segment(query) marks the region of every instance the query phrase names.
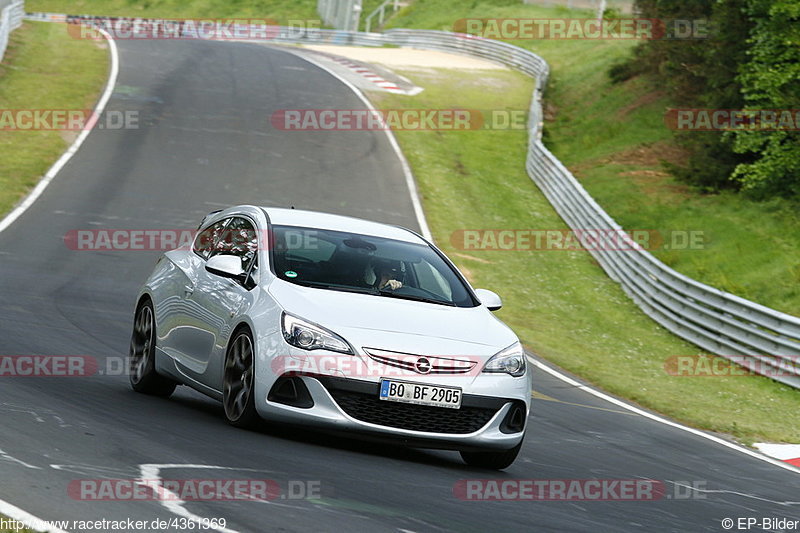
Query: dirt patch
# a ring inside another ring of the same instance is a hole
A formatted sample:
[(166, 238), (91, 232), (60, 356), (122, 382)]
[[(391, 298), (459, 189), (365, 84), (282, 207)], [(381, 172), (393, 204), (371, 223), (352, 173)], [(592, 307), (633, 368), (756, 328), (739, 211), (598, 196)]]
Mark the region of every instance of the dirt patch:
[(64, 140), (67, 146), (71, 146), (78, 137), (80, 133), (79, 131), (65, 130), (59, 130), (59, 134), (63, 141)]
[(630, 112), (642, 107), (650, 104), (666, 96), (666, 92), (660, 90), (657, 90), (642, 94), (638, 97), (630, 104), (618, 110), (616, 114), (616, 118), (621, 119), (625, 118)]
[(543, 120), (546, 121), (551, 122), (556, 120), (558, 112), (558, 108), (550, 102), (546, 101), (543, 103), (542, 112)]
[(651, 144), (638, 146), (632, 149), (617, 153), (601, 161), (602, 163), (643, 166), (658, 166), (663, 161), (679, 166), (684, 166), (688, 157), (687, 151), (673, 143), (661, 141)]
[(338, 55), (359, 61), (382, 64), (389, 67), (442, 68), (448, 68), (464, 70), (508, 70), (503, 66), (496, 63), (463, 55), (436, 51), (422, 50), (407, 48), (379, 48), (321, 45), (305, 45), (304, 48)]
[(452, 252), (448, 255), (459, 257), (465, 259), (472, 260), (477, 262), (487, 264), (491, 264), (495, 262), (486, 259), (477, 257), (462, 253), (456, 252)]
[[(628, 180), (648, 196), (669, 195), (675, 195), (683, 197), (689, 196), (691, 192), (688, 186), (676, 182), (670, 173), (663, 169), (662, 162), (664, 161), (680, 166), (684, 165), (688, 155), (685, 150), (671, 143), (662, 141), (648, 145), (644, 145), (612, 155), (608, 157), (585, 162), (570, 168), (576, 178), (581, 179), (585, 170), (600, 165), (619, 165), (633, 167), (640, 167), (629, 170), (623, 170), (617, 173), (620, 178)], [(655, 168), (640, 168), (642, 167), (657, 167)]]

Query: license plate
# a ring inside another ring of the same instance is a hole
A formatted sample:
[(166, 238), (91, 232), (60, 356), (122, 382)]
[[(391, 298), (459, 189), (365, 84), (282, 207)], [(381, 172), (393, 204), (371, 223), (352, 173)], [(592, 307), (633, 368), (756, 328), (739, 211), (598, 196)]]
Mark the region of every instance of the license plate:
[(389, 401), (448, 408), (459, 409), (461, 404), (462, 392), (460, 388), (452, 387), (447, 387), (386, 379), (382, 379), (379, 394), (379, 399)]

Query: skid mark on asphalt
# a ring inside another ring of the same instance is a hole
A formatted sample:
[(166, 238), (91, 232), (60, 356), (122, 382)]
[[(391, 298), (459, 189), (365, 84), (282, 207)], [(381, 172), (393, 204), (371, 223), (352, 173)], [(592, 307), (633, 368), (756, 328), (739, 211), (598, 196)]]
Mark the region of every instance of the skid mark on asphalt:
[(83, 464), (50, 464), (50, 468), (56, 470), (84, 476), (94, 476), (101, 479), (116, 479), (120, 478), (131, 477), (137, 474), (138, 470), (134, 467), (128, 468), (114, 468), (102, 466)]
[(41, 415), (52, 417), (55, 420), (59, 427), (64, 428), (71, 427), (70, 425), (65, 423), (64, 420), (53, 411), (45, 409), (46, 410), (38, 409), (35, 412), (31, 407), (17, 405), (8, 403), (0, 403), (0, 411), (26, 413), (32, 416), (35, 421), (39, 423), (46, 423), (46, 421)]
[(664, 481), (688, 490), (702, 494), (732, 495), (787, 507), (800, 506), (800, 501), (786, 501), (774, 500), (751, 494), (736, 491), (720, 489), (705, 489), (690, 485), (684, 484), (687, 482), (681, 481), (664, 480)]

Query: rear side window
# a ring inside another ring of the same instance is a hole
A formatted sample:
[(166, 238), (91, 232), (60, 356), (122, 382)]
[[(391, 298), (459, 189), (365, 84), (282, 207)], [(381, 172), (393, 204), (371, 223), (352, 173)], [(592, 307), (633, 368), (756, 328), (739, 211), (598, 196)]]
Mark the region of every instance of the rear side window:
[(193, 250), (197, 255), (206, 260), (207, 260), (218, 241), (226, 225), (230, 219), (224, 219), (212, 225), (198, 233), (193, 244)]
[(258, 248), (258, 242), (257, 233), (252, 223), (246, 219), (241, 217), (233, 217), (218, 238), (212, 252), (211, 256), (222, 254), (239, 256), (242, 261), (242, 269), (248, 272), (256, 259)]

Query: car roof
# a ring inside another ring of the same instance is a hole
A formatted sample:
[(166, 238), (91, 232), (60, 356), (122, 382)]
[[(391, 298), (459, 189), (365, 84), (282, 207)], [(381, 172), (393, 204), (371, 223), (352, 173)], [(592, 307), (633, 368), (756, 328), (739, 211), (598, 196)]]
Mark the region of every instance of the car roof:
[(262, 207), (269, 217), (271, 224), (276, 225), (304, 227), (354, 233), (420, 244), (427, 244), (420, 236), (410, 230), (397, 226), (370, 221), (353, 217), (306, 210), (266, 207)]

